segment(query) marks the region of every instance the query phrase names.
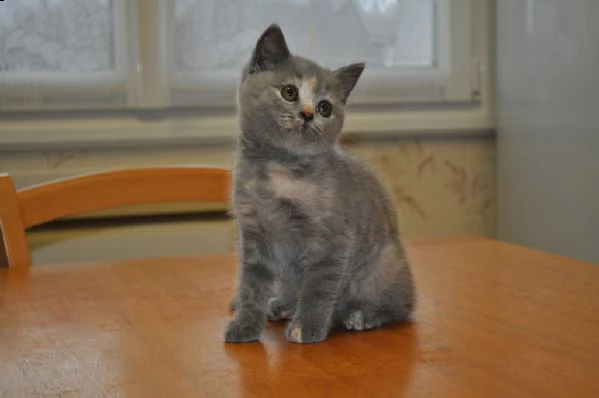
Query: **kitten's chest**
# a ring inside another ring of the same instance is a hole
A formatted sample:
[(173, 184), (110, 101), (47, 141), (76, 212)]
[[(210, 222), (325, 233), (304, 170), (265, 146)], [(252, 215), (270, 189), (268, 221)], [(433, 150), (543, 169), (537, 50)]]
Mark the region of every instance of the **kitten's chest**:
[(327, 187), (325, 182), (315, 176), (298, 173), (288, 167), (275, 162), (269, 162), (259, 169), (252, 170), (251, 178), (245, 178), (245, 182), (242, 188), (243, 194), (248, 204), (253, 207), (262, 224), (271, 228), (280, 227), (288, 227), (292, 224), (308, 222), (322, 218), (328, 211), (332, 205), (333, 194), (331, 186)]
[(265, 179), (263, 179), (265, 191), (275, 200), (284, 200), (291, 201), (302, 206), (309, 206), (317, 202), (319, 181), (314, 178), (296, 175), (292, 170), (276, 162), (272, 162), (266, 165), (264, 172)]

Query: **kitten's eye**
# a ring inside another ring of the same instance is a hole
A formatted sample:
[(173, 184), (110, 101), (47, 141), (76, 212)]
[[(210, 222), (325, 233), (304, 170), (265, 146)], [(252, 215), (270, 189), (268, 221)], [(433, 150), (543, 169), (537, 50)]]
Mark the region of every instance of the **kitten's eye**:
[(329, 101), (325, 100), (323, 100), (318, 103), (317, 109), (318, 113), (324, 117), (330, 117), (332, 113), (332, 105)]
[(282, 87), (281, 92), (282, 97), (286, 100), (290, 102), (294, 102), (298, 100), (298, 88), (294, 85), (286, 85)]

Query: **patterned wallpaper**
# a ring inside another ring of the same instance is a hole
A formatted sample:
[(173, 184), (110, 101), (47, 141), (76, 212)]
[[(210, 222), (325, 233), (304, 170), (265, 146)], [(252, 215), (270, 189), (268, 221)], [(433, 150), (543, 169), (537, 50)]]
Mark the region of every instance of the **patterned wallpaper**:
[[(345, 144), (350, 150), (365, 158), (386, 181), (398, 205), (404, 234), (409, 237), (461, 234), (476, 234), (493, 237), (496, 233), (496, 168), (495, 141), (493, 137), (471, 137), (473, 138), (348, 140)], [(10, 172), (18, 186), (25, 186), (53, 178), (110, 168), (142, 166), (179, 163), (183, 164), (198, 163), (228, 167), (232, 149), (230, 145), (197, 145), (199, 146), (68, 150), (36, 152), (5, 152), (0, 159), (0, 172)]]
[(494, 237), (496, 233), (496, 165), (495, 142), (493, 138), (454, 138), (450, 139), (436, 139), (392, 140), (355, 143), (348, 143), (351, 150), (368, 160), (386, 181), (399, 208), (403, 231), (409, 237), (461, 234), (474, 234)]

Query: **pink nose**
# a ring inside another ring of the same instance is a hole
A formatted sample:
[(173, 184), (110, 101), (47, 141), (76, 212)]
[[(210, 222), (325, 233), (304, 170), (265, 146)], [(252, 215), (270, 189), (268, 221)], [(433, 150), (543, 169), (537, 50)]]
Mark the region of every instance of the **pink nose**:
[(306, 114), (313, 115), (314, 113), (314, 108), (308, 105), (305, 105), (303, 108), (303, 112)]
[(305, 121), (309, 121), (313, 119), (314, 115), (314, 110), (313, 108), (305, 105), (302, 111), (300, 111), (300, 115)]

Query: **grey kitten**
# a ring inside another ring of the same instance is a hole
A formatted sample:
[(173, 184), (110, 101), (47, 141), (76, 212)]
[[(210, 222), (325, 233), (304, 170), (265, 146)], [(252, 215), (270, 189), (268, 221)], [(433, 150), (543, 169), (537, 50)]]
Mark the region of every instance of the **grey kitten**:
[(234, 304), (235, 314), (226, 328), (225, 339), (229, 342), (248, 342), (258, 340), (267, 320), (290, 319), (286, 332), (287, 339), (298, 344), (324, 341), (332, 327), (342, 327), (352, 330), (372, 329), (388, 323), (408, 321), (414, 308), (415, 295), (411, 272), (397, 226), (397, 217), (386, 190), (377, 178), (364, 164), (341, 149), (337, 142), (343, 123), (346, 102), (364, 68), (364, 64), (354, 64), (332, 72), (307, 59), (290, 54), (282, 32), (277, 25), (272, 25), (260, 36), (250, 61), (243, 70), (238, 95), (241, 135), (237, 153), (232, 194), (233, 212), (240, 235), (240, 281)]

